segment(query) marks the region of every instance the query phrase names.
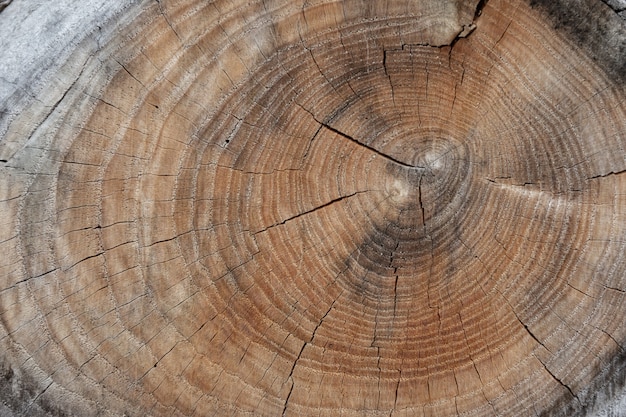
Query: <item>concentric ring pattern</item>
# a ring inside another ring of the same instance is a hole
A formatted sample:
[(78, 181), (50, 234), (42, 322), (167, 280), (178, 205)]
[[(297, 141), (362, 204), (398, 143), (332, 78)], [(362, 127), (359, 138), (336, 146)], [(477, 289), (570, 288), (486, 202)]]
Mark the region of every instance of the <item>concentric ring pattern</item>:
[(612, 384), (611, 370), (624, 350), (626, 299), (626, 175), (626, 104), (624, 88), (554, 30), (542, 14), (522, 1), (456, 2), (345, 1), (331, 2), (182, 0), (139, 3), (140, 12), (84, 63), (74, 82), (41, 124), (28, 130), (18, 116), (9, 127), (2, 150), (4, 207), (12, 214), (3, 232), (0, 307), (5, 404), (17, 414), (41, 411), (82, 415), (215, 415), (472, 416), (582, 413), (594, 403), (595, 388)]

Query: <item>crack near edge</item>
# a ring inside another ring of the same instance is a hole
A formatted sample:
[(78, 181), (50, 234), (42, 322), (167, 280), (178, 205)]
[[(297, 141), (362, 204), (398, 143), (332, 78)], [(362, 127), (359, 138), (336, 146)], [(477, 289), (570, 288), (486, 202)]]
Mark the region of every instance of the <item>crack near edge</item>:
[[(550, 376), (562, 386), (568, 390), (571, 395), (578, 403), (581, 407), (585, 407), (584, 406), (577, 394), (574, 393), (570, 386), (566, 384), (553, 373), (547, 366), (544, 362), (533, 353), (533, 356), (541, 363), (543, 367)], [(511, 310), (519, 322), (533, 339), (554, 356), (551, 350), (542, 343), (534, 334), (529, 328), (519, 317), (506, 298), (505, 299)]]
[(291, 379), (292, 383), (288, 394), (285, 400), (283, 410), (281, 415), (284, 417), (287, 411), (289, 400), (293, 391), (295, 385), (295, 381), (293, 379), (293, 374), (298, 363), (306, 347), (313, 341), (318, 330), (321, 326), (328, 315), (334, 306), (336, 302), (339, 297), (337, 297), (331, 304), (326, 313), (322, 317), (319, 322), (314, 329), (308, 341), (304, 342), (300, 351), (294, 362), (289, 374), (287, 380)]

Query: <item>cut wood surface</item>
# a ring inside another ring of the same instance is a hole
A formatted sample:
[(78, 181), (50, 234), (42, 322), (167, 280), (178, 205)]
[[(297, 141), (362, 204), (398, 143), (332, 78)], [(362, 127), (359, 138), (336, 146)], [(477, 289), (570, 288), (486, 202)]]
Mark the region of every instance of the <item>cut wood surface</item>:
[(626, 415), (626, 23), (620, 1), (388, 0), (303, 1), (279, 0), (190, 0), (59, 2), (49, 6), (17, 0), (0, 5), (0, 416), (521, 416)]

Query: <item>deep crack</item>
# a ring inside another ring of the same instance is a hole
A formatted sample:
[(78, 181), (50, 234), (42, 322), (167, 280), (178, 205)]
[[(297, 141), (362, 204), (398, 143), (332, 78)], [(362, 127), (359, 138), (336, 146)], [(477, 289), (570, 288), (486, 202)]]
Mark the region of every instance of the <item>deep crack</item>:
[(474, 21), (479, 17), (482, 15), (483, 10), (486, 5), (488, 1), (489, 0), (480, 0), (477, 4), (475, 13), (474, 17)]
[(298, 105), (312, 117), (321, 127), (326, 129), (354, 143), (359, 146), (364, 148), (394, 163), (407, 168), (418, 169), (424, 169), (424, 167), (409, 164), (394, 157), (384, 153), (377, 149), (363, 142), (358, 140), (350, 135), (340, 130), (335, 128), (329, 124), (318, 119), (312, 112), (296, 102), (297, 106)]
[(415, 166), (402, 161), (382, 152), (377, 149), (366, 144), (339, 130), (331, 126), (326, 123), (318, 121), (323, 127), (351, 141), (356, 144), (369, 150), (386, 159), (404, 167), (411, 168), (424, 168), (419, 166)]
[(319, 206), (313, 208), (292, 216), (286, 219), (266, 227), (252, 234), (255, 235), (266, 231), (271, 228), (282, 225), (286, 224), (286, 223), (301, 217), (312, 213), (325, 208), (333, 204), (344, 200), (359, 194), (367, 192), (368, 191), (359, 191), (343, 196), (334, 199), (330, 201)]
[[(575, 394), (571, 388), (555, 375), (546, 365), (541, 359), (537, 358), (544, 368), (550, 375), (550, 376), (562, 386), (567, 389), (573, 398), (575, 398), (579, 405), (583, 405), (579, 397)], [(510, 304), (506, 298), (505, 299), (511, 310), (519, 322), (525, 329), (530, 336), (540, 345), (545, 348), (548, 352), (552, 353), (531, 331), (527, 325), (521, 320)]]
[(550, 374), (552, 378), (556, 381), (562, 386), (567, 389), (572, 396), (574, 398), (575, 398), (579, 405), (583, 405), (578, 396), (574, 393), (572, 389), (560, 379), (555, 376), (549, 369), (546, 365), (546, 364), (539, 360), (543, 366), (546, 371)]
[(425, 211), (422, 199), (422, 180), (423, 176), (419, 176), (418, 187), (418, 199), (422, 217), (422, 225), (424, 229), (426, 228), (425, 217)]
[(589, 180), (595, 179), (608, 177), (611, 176), (617, 176), (626, 173), (626, 168), (625, 170), (615, 171), (611, 171), (607, 173), (593, 176), (586, 178)]
[[(616, 13), (621, 17), (626, 20), (626, 16), (623, 16), (619, 13), (626, 11), (626, 5), (623, 1), (617, 0), (600, 0), (604, 3)], [(0, 6), (1, 8), (1, 3)]]
[(2, 12), (7, 6), (11, 4), (12, 0), (0, 0), (0, 12)]

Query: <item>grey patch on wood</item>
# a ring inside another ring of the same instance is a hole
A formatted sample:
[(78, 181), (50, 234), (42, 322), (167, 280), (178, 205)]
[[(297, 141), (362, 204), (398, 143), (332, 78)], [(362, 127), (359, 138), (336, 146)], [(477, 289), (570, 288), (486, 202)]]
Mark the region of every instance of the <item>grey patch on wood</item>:
[(65, 414), (53, 406), (47, 404), (46, 408), (41, 406), (42, 400), (39, 396), (45, 389), (34, 378), (18, 369), (16, 369), (8, 362), (0, 358), (0, 416), (7, 417), (26, 415), (35, 417), (42, 416), (64, 416)]
[(587, 389), (588, 394), (587, 403), (588, 415), (595, 417), (626, 417), (626, 395), (624, 394), (626, 390), (626, 350), (620, 346), (620, 352), (605, 367), (600, 370), (599, 375)]
[(626, 32), (626, 25), (623, 14), (618, 14), (616, 9), (606, 6), (610, 3), (617, 6), (625, 2), (622, 0), (529, 0), (529, 5), (543, 13), (556, 31), (562, 33), (570, 39), (606, 73), (608, 77), (622, 87), (626, 82)]
[(580, 403), (565, 392), (555, 403), (551, 408), (543, 411), (539, 417), (626, 417), (626, 350), (620, 347), (618, 353), (602, 367), (594, 370), (597, 375), (594, 380), (577, 394), (580, 399)]
[(118, 22), (125, 23), (140, 11), (141, 3), (146, 0), (121, 0), (114, 2), (103, 0), (61, 0), (46, 2), (38, 2), (27, 0), (0, 0), (0, 102), (0, 143), (13, 119), (26, 109), (33, 100), (41, 100), (42, 92), (58, 81), (50, 82), (79, 45), (87, 56), (93, 55), (116, 34), (116, 26)]

